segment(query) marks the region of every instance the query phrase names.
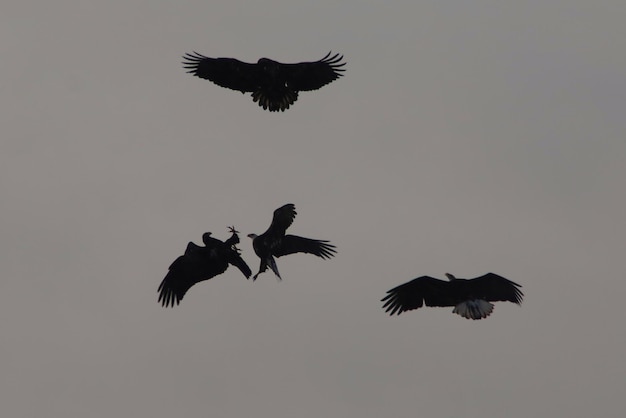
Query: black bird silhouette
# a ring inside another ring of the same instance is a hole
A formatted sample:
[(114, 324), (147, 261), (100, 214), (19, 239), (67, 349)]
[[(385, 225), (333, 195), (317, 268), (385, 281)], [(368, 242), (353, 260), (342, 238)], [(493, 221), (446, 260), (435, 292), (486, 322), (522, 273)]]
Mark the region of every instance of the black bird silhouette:
[(248, 279), (252, 273), (250, 268), (240, 256), (240, 251), (235, 245), (240, 242), (238, 233), (233, 226), (228, 229), (233, 235), (224, 242), (212, 237), (210, 232), (204, 233), (202, 239), (205, 246), (199, 246), (190, 241), (183, 256), (178, 257), (171, 265), (167, 274), (158, 288), (159, 296), (158, 300), (164, 307), (178, 305), (188, 290), (196, 283), (210, 279), (225, 272), (230, 264), (236, 266)]
[(392, 315), (419, 308), (424, 305), (441, 307), (454, 306), (453, 312), (468, 319), (484, 319), (492, 313), (494, 306), (491, 302), (500, 301), (507, 301), (522, 305), (523, 294), (519, 289), (520, 285), (491, 272), (473, 279), (463, 279), (457, 278), (446, 272), (449, 282), (427, 276), (423, 276), (391, 289), (381, 301), (385, 302), (383, 308)]
[(310, 91), (318, 89), (342, 76), (344, 63), (339, 63), (344, 57), (338, 54), (331, 56), (330, 52), (320, 61), (285, 64), (266, 58), (260, 58), (256, 64), (243, 62), (233, 58), (209, 58), (194, 51), (192, 55), (188, 53), (183, 56), (183, 64), (188, 73), (211, 81), (219, 86), (243, 92), (251, 92), (254, 102), (258, 102), (261, 107), (271, 112), (284, 111), (297, 100), (299, 91)]
[(285, 235), (287, 229), (293, 222), (297, 213), (293, 204), (287, 204), (274, 211), (272, 223), (266, 232), (260, 235), (250, 234), (247, 236), (253, 239), (253, 247), (255, 252), (261, 259), (259, 272), (252, 277), (255, 281), (258, 275), (266, 271), (268, 265), (280, 281), (281, 279), (274, 257), (279, 257), (290, 254), (299, 253), (309, 253), (325, 259), (333, 257), (336, 253), (335, 246), (324, 240), (318, 240), (306, 238), (294, 235)]

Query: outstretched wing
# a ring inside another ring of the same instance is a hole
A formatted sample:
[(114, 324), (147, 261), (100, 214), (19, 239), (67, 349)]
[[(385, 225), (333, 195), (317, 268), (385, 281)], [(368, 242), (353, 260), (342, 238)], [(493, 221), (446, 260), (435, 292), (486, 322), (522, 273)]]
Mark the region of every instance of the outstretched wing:
[(202, 247), (197, 247), (191, 252), (186, 252), (185, 255), (178, 257), (169, 268), (169, 271), (159, 286), (158, 290), (159, 294), (158, 300), (165, 307), (172, 306), (179, 304), (188, 290), (194, 285), (199, 282), (210, 279), (224, 272), (228, 268), (228, 263), (224, 260), (210, 258), (206, 253), (206, 249)]
[(202, 55), (194, 51), (192, 55), (188, 53), (183, 56), (184, 60), (183, 65), (187, 72), (201, 78), (209, 80), (218, 85), (227, 88), (243, 92), (251, 92), (257, 89), (259, 83), (258, 68), (257, 64), (246, 63), (233, 58), (210, 58)]
[(329, 241), (311, 239), (293, 235), (285, 235), (282, 239), (279, 247), (272, 252), (274, 256), (279, 257), (290, 254), (299, 253), (306, 253), (313, 254), (324, 259), (332, 258), (336, 252), (335, 246), (329, 243)]
[(521, 305), (523, 298), (523, 294), (520, 289), (520, 285), (494, 273), (488, 273), (472, 280), (471, 281), (474, 293), (488, 301), (509, 301)]
[(425, 304), (427, 306), (453, 306), (456, 304), (449, 294), (449, 283), (438, 279), (427, 276), (422, 276), (392, 289), (388, 291), (386, 296), (380, 301), (385, 302), (383, 308), (392, 315), (420, 308)]
[(291, 64), (281, 64), (284, 72), (287, 86), (296, 91), (307, 91), (316, 90), (333, 81), (342, 76), (345, 69), (343, 67), (346, 63), (340, 63), (344, 56), (337, 54), (332, 56), (330, 51), (325, 57), (318, 61), (312, 62), (306, 62)]
[(280, 237), (284, 235), (286, 230), (293, 222), (297, 214), (294, 204), (287, 204), (279, 208), (274, 211), (272, 223), (264, 235), (275, 237)]

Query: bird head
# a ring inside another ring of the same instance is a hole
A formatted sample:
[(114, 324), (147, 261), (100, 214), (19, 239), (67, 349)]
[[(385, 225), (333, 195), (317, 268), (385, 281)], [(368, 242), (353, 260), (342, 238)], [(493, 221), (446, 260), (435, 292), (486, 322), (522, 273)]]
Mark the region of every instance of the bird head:
[(250, 238), (254, 240), (258, 235), (253, 233), (249, 233), (251, 234), (246, 235)]
[(456, 280), (456, 277), (453, 275), (449, 273), (445, 273), (446, 276), (449, 280), (450, 281)]
[(209, 240), (210, 241), (212, 233), (210, 232), (205, 232), (202, 237), (202, 240), (205, 245), (208, 245)]

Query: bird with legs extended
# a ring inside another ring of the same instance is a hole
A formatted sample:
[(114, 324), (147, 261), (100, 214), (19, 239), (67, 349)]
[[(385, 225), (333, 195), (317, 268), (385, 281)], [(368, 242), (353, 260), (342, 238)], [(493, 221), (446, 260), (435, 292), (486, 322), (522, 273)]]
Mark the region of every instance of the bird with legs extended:
[(315, 255), (323, 259), (328, 259), (334, 256), (336, 252), (336, 247), (325, 240), (319, 240), (286, 234), (286, 230), (293, 222), (297, 213), (293, 204), (287, 204), (274, 211), (272, 221), (270, 226), (262, 235), (252, 234), (247, 235), (253, 240), (253, 248), (255, 252), (261, 260), (259, 270), (253, 277), (254, 280), (269, 267), (275, 274), (278, 279), (282, 279), (278, 270), (275, 258), (291, 254), (300, 253), (306, 253)]
[(188, 243), (185, 253), (177, 258), (170, 266), (168, 272), (158, 288), (159, 295), (158, 300), (165, 307), (178, 305), (188, 290), (195, 284), (212, 278), (225, 272), (230, 265), (237, 267), (248, 279), (252, 272), (240, 255), (240, 250), (235, 246), (240, 242), (238, 233), (233, 226), (228, 229), (233, 234), (224, 242), (211, 236), (211, 232), (204, 233), (202, 239), (205, 246), (200, 246), (192, 242)]

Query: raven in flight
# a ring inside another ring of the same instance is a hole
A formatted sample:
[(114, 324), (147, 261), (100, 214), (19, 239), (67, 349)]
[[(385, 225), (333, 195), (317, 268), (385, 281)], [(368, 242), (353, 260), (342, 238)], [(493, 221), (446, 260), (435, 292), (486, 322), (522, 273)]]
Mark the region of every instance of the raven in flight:
[(248, 278), (252, 275), (251, 269), (240, 256), (240, 251), (235, 245), (240, 242), (238, 234), (234, 227), (230, 227), (231, 237), (224, 242), (212, 237), (210, 232), (204, 233), (202, 239), (205, 246), (199, 246), (190, 241), (183, 256), (178, 257), (171, 265), (167, 274), (158, 288), (159, 296), (158, 300), (164, 307), (173, 306), (180, 303), (187, 291), (196, 283), (210, 279), (226, 271), (230, 263), (235, 266)]
[(339, 63), (344, 57), (338, 54), (331, 56), (330, 52), (320, 61), (285, 64), (266, 58), (260, 58), (256, 64), (243, 62), (233, 58), (209, 58), (194, 51), (192, 55), (188, 53), (183, 56), (183, 64), (188, 73), (211, 81), (219, 86), (243, 92), (251, 92), (253, 100), (269, 112), (284, 111), (297, 100), (299, 91), (310, 91), (318, 89), (342, 76), (345, 63)]
[(447, 273), (448, 282), (427, 276), (423, 276), (389, 290), (386, 296), (380, 301), (385, 302), (383, 308), (392, 315), (419, 308), (424, 305), (441, 307), (448, 306), (455, 306), (452, 312), (469, 319), (477, 320), (488, 317), (492, 312), (495, 305), (489, 302), (501, 301), (508, 301), (521, 305), (524, 294), (519, 290), (520, 285), (493, 273), (489, 273), (473, 279), (463, 279), (457, 278)]
[(332, 258), (336, 252), (335, 246), (324, 240), (318, 240), (306, 238), (294, 235), (285, 235), (286, 230), (292, 223), (297, 213), (293, 204), (287, 204), (274, 211), (272, 223), (266, 232), (260, 235), (250, 234), (247, 236), (253, 239), (253, 246), (255, 253), (261, 258), (259, 272), (252, 277), (255, 281), (258, 275), (266, 271), (268, 265), (280, 281), (281, 279), (274, 257), (279, 257), (290, 254), (299, 253), (306, 253), (313, 254), (324, 259)]

